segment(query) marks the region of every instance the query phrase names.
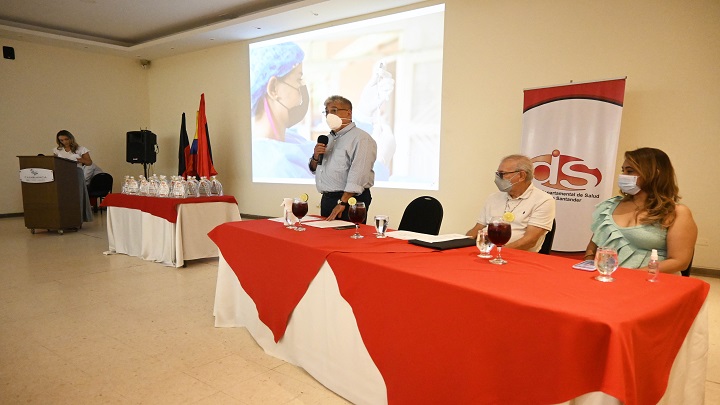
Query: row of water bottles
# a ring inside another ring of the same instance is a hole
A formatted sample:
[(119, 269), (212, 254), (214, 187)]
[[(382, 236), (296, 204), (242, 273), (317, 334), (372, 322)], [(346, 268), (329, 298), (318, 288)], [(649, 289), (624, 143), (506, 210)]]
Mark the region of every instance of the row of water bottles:
[(202, 176), (199, 180), (191, 176), (187, 180), (181, 176), (171, 176), (169, 181), (165, 175), (154, 174), (148, 179), (143, 175), (139, 175), (137, 180), (134, 176), (126, 175), (122, 187), (122, 194), (127, 194), (157, 197), (186, 198), (206, 196), (222, 196), (224, 191), (221, 184), (214, 175), (209, 180), (206, 176)]

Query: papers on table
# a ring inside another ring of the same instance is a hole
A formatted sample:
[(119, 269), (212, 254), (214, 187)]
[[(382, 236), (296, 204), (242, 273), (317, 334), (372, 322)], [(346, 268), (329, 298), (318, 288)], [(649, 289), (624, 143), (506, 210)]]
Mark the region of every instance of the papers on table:
[[(332, 228), (345, 227), (349, 226), (354, 227), (354, 224), (351, 222), (340, 220), (325, 221), (323, 217), (308, 216), (302, 219), (302, 225), (311, 227), (320, 228)], [(284, 217), (279, 217), (277, 218), (269, 218), (268, 220), (276, 222), (284, 223)]]
[(335, 228), (347, 226), (351, 226), (354, 227), (354, 224), (351, 222), (341, 220), (323, 221), (315, 221), (307, 223), (303, 223), (303, 225), (307, 225), (308, 227), (325, 228)]
[[(304, 218), (303, 217), (302, 223), (304, 224), (315, 221), (319, 221), (323, 219), (324, 218), (318, 217), (309, 216)], [(276, 218), (268, 218), (269, 221), (284, 223), (284, 219), (283, 217), (280, 217)], [(346, 223), (349, 224), (351, 223)]]
[(386, 236), (398, 239), (407, 240), (415, 239), (427, 242), (441, 242), (451, 240), (468, 238), (466, 235), (458, 234), (431, 235), (409, 231), (403, 231), (398, 231), (386, 232)]

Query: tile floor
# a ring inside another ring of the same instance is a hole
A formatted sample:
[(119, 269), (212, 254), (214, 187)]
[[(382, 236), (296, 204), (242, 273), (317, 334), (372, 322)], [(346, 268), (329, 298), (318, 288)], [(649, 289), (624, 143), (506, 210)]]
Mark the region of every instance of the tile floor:
[[(217, 259), (190, 261), (187, 268), (176, 269), (122, 255), (103, 256), (108, 247), (104, 219), (96, 213), (96, 220), (83, 226), (79, 232), (68, 232), (63, 235), (41, 232), (33, 235), (26, 229), (22, 218), (0, 218), (0, 404), (294, 404), (343, 404), (347, 402), (322, 386), (301, 369), (264, 354), (244, 328), (214, 328), (212, 313)], [(720, 279), (703, 278), (712, 285), (710, 300), (710, 349), (705, 404), (720, 404)]]

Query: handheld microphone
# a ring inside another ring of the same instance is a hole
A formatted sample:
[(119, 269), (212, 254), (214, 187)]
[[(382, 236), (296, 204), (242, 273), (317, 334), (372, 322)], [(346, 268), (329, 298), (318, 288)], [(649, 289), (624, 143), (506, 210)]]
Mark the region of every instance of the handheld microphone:
[[(329, 139), (327, 135), (320, 135), (317, 140), (317, 142), (326, 146), (328, 145)], [(320, 154), (318, 158), (318, 165), (321, 165), (323, 160), (324, 154)]]

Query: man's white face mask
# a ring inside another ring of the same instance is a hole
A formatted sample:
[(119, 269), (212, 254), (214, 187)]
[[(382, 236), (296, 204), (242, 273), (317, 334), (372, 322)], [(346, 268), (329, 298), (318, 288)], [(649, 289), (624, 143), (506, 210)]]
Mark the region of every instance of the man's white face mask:
[(331, 130), (336, 130), (342, 126), (342, 119), (338, 116), (334, 114), (327, 114), (326, 117), (326, 122), (328, 126)]

